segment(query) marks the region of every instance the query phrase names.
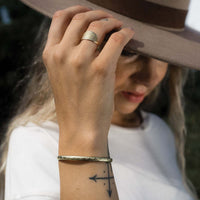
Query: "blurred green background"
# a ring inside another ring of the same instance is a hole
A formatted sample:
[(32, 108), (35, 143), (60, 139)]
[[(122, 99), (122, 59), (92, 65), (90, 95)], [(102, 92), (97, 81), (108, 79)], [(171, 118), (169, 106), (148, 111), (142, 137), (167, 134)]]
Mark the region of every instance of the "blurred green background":
[[(32, 46), (36, 35), (43, 18), (43, 16), (16, 0), (1, 0), (0, 3), (0, 64), (0, 93), (1, 91), (0, 106), (1, 111), (0, 118), (0, 122), (1, 134), (3, 134), (7, 127), (7, 123), (14, 112), (15, 104), (19, 100), (23, 90), (23, 85), (19, 85), (16, 90), (17, 82), (22, 79), (26, 73), (27, 68), (25, 67), (29, 62), (29, 58), (33, 57), (33, 51)], [(188, 80), (184, 89), (184, 93), (186, 101), (185, 111), (186, 113), (186, 122), (188, 130), (186, 141), (185, 156), (186, 154), (186, 171), (188, 176), (194, 185), (200, 197), (200, 132), (199, 134), (200, 126), (199, 120), (200, 114), (200, 108), (199, 104), (200, 96), (200, 72), (194, 70), (190, 72)]]

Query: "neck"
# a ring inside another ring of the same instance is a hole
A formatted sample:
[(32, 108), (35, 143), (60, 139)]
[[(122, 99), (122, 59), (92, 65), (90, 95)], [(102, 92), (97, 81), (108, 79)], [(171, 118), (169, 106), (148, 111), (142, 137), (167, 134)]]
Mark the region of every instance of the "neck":
[(118, 113), (115, 113), (113, 118), (111, 122), (113, 124), (124, 127), (138, 127), (142, 124), (143, 120), (143, 119), (139, 110), (138, 110), (134, 111), (135, 112), (129, 114), (123, 115), (117, 112)]

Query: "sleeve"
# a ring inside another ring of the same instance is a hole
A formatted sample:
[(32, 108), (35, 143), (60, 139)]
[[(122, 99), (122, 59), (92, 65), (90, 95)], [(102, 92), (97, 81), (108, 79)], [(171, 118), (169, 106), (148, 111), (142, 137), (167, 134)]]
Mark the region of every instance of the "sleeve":
[(56, 200), (60, 199), (59, 171), (57, 158), (58, 148), (57, 144), (49, 137), (47, 132), (43, 131), (41, 127), (19, 127), (14, 129), (10, 137), (9, 143), (7, 160), (5, 178), (5, 200), (15, 200), (19, 199), (28, 200)]

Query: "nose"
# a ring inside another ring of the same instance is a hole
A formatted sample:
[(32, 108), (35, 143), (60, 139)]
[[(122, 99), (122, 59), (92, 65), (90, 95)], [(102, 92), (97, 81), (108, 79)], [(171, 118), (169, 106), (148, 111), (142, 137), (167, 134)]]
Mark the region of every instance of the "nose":
[(158, 77), (157, 68), (151, 61), (151, 58), (144, 57), (136, 64), (138, 64), (137, 69), (137, 71), (131, 75), (131, 78), (134, 83), (142, 84), (143, 85), (147, 86), (151, 85), (155, 83)]

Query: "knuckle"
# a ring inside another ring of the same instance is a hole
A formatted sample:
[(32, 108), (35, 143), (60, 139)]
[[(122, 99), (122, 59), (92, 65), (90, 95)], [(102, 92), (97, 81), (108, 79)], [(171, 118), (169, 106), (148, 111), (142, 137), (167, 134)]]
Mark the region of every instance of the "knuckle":
[(122, 44), (125, 39), (125, 35), (121, 32), (116, 32), (118, 33), (114, 33), (111, 35), (111, 39), (112, 39), (116, 42), (120, 44)]
[(103, 23), (100, 21), (94, 21), (90, 24), (90, 28), (102, 28), (103, 27)]
[(58, 50), (55, 50), (52, 56), (52, 57), (55, 62), (56, 63), (60, 64), (64, 63), (64, 60), (65, 56), (64, 56), (62, 51), (57, 49)]
[(48, 56), (49, 53), (48, 52), (45, 48), (42, 53), (42, 58), (46, 60)]
[(58, 10), (53, 14), (53, 18), (56, 18), (60, 16), (64, 15), (65, 11), (63, 10)]
[(44, 63), (48, 63), (47, 62), (49, 55), (49, 51), (46, 49), (44, 49), (42, 53), (42, 59)]
[(105, 15), (109, 14), (109, 13), (99, 9), (97, 10), (96, 11), (103, 15)]
[(108, 75), (108, 71), (104, 65), (99, 62), (98, 62), (96, 63), (95, 63), (93, 67), (92, 67), (94, 72), (96, 76), (105, 77)]
[(72, 58), (69, 59), (70, 66), (74, 67), (79, 68), (83, 65), (83, 59), (81, 55), (77, 54), (75, 57), (74, 55), (70, 57)]
[(85, 20), (83, 19), (87, 18), (87, 14), (85, 13), (77, 13), (77, 15), (76, 13), (72, 19), (73, 20)]
[(81, 5), (80, 5), (76, 5), (72, 7), (75, 9), (80, 9), (85, 7)]

